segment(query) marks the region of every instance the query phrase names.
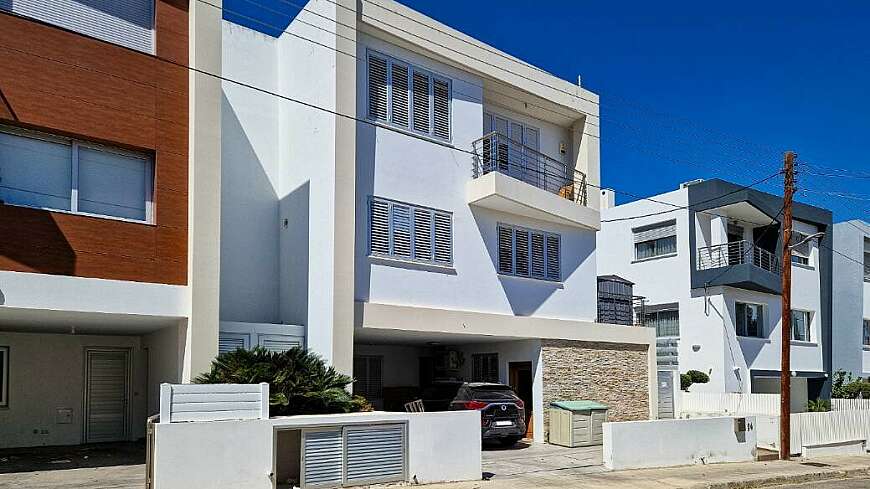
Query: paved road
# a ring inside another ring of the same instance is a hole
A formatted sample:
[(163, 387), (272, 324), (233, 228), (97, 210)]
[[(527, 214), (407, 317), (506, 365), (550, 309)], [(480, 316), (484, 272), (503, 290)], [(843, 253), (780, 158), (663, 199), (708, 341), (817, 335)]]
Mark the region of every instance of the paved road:
[(798, 484), (781, 486), (777, 486), (773, 489), (817, 489), (865, 489), (870, 488), (870, 478), (861, 478), (857, 479), (835, 480), (812, 482)]

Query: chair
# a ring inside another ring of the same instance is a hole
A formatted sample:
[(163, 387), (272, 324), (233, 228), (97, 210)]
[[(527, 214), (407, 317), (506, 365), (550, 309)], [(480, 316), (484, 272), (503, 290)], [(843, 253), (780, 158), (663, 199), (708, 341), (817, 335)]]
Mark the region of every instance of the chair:
[(422, 399), (418, 399), (404, 404), (405, 412), (414, 413), (425, 412), (424, 405)]

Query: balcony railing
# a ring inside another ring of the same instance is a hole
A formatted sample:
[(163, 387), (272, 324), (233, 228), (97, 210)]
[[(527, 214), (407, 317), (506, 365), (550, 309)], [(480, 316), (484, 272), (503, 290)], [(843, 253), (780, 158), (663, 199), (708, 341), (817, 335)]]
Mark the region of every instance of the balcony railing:
[(512, 177), (584, 206), (587, 204), (586, 176), (583, 172), (570, 168), (565, 164), (520, 143), (500, 133), (492, 132), (473, 142), (473, 147), (475, 156), (473, 177), (477, 178), (492, 172), (498, 172)]
[(774, 253), (759, 247), (748, 241), (742, 241), (730, 242), (698, 249), (697, 270), (711, 269), (747, 263), (767, 271), (778, 274), (781, 269), (779, 260)]

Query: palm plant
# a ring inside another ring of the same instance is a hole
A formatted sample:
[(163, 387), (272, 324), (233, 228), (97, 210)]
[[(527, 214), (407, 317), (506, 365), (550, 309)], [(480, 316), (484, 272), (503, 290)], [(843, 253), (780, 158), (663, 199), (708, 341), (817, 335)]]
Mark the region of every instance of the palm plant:
[(195, 383), (208, 384), (219, 383), (244, 384), (267, 382), (270, 389), (270, 415), (320, 414), (343, 413), (367, 409), (367, 403), (360, 398), (352, 398), (346, 389), (354, 380), (350, 377), (339, 373), (316, 354), (302, 348), (296, 347), (283, 352), (272, 352), (260, 347), (249, 350), (240, 349), (220, 354), (212, 363), (211, 370), (194, 379)]

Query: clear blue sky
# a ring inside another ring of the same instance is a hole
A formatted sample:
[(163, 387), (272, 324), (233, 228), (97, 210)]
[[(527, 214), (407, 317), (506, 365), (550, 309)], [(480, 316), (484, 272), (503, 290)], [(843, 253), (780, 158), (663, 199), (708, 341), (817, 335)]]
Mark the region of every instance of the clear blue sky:
[[(870, 177), (870, 31), (870, 2), (855, 0), (835, 2), (729, 2), (720, 6), (710, 2), (667, 2), (400, 0), (404, 4), (571, 82), (582, 74), (584, 86), (601, 95), (603, 185), (645, 197), (674, 189), (681, 181), (718, 177), (747, 185), (777, 170), (786, 149), (798, 151), (798, 160), (812, 165), (837, 168)], [(798, 200), (832, 209), (836, 220), (860, 218), (870, 221), (870, 179), (825, 177), (800, 173)], [(224, 7), (283, 26), (281, 16), (258, 7), (253, 2), (293, 15), (297, 9), (286, 2), (301, 4), (305, 0), (224, 0)], [(759, 188), (781, 194), (780, 179)], [(808, 190), (844, 193), (853, 198), (813, 193)], [(619, 203), (634, 199), (621, 194)]]

